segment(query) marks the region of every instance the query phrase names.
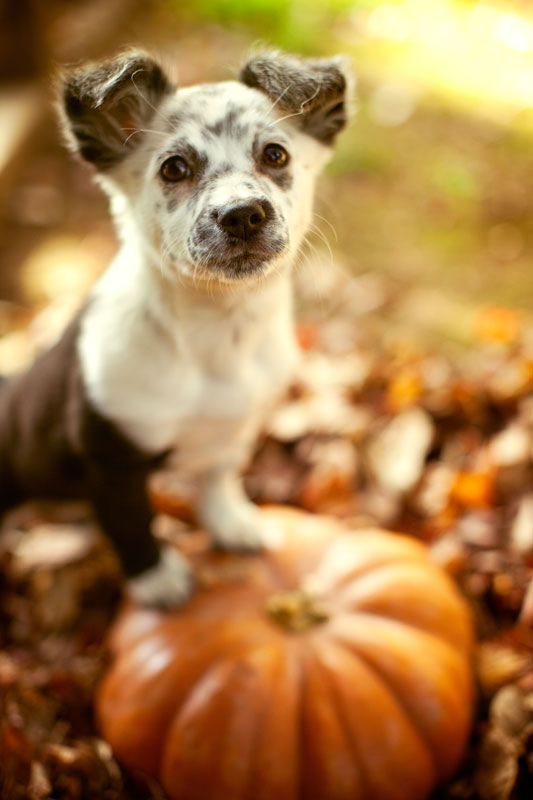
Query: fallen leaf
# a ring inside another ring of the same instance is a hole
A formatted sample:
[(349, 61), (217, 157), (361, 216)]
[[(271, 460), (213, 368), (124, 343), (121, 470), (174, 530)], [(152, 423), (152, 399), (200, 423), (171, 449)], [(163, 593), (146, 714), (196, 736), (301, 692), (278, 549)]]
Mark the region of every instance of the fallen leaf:
[(514, 309), (502, 307), (483, 308), (479, 313), (475, 322), (475, 326), (474, 331), (477, 338), (483, 341), (494, 342), (505, 344), (513, 343), (519, 338), (522, 328), (522, 322), (520, 313)]
[(507, 736), (498, 728), (490, 728), (482, 741), (479, 751), (477, 767), (475, 774), (474, 781), (480, 800), (510, 800), (513, 791), (518, 777), (518, 761), (520, 754), (520, 750), (512, 739)]
[(371, 438), (366, 450), (369, 468), (380, 487), (391, 493), (404, 493), (412, 489), (421, 477), (426, 457), (434, 437), (434, 425), (429, 415), (419, 407), (404, 411), (395, 417)]
[(480, 509), (489, 508), (494, 504), (494, 483), (495, 477), (494, 473), (489, 471), (483, 472), (470, 472), (464, 471), (457, 473), (451, 487), (450, 496), (452, 501), (465, 508), (476, 508)]
[(525, 653), (513, 646), (496, 641), (487, 641), (478, 645), (476, 653), (476, 672), (481, 689), (486, 696), (491, 697), (503, 686), (517, 679), (530, 665), (530, 659)]

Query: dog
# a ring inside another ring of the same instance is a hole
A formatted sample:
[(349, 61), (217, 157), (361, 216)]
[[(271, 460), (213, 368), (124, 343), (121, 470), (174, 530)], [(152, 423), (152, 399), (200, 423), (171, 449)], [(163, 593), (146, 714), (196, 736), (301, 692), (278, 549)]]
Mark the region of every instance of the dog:
[(260, 513), (245, 495), (238, 476), (249, 457), (267, 407), (287, 388), (299, 354), (293, 329), (291, 269), (311, 222), (315, 179), (331, 156), (334, 142), (348, 119), (350, 73), (343, 58), (305, 59), (276, 52), (259, 53), (243, 66), (238, 80), (176, 88), (156, 60), (141, 51), (127, 51), (114, 58), (76, 68), (62, 75), (59, 106), (66, 140), (73, 153), (92, 166), (96, 179), (108, 196), (121, 243), (118, 253), (61, 339), (24, 373), (0, 383), (0, 516), (26, 498), (89, 498), (100, 526), (115, 546), (133, 598), (144, 605), (176, 607), (188, 598), (193, 584), (189, 564), (174, 549), (159, 548), (151, 533), (152, 512), (147, 492), (147, 476), (171, 454), (199, 482), (198, 518), (221, 548), (253, 551), (260, 548), (264, 532)]

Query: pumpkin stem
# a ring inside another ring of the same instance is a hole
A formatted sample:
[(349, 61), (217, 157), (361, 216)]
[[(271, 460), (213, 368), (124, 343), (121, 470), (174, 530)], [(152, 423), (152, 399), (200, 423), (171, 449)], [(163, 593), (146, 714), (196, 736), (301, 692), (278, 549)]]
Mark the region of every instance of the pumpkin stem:
[(304, 631), (328, 620), (330, 615), (327, 610), (316, 597), (302, 589), (293, 591), (281, 592), (274, 595), (267, 601), (267, 612), (272, 619), (287, 630), (294, 632)]

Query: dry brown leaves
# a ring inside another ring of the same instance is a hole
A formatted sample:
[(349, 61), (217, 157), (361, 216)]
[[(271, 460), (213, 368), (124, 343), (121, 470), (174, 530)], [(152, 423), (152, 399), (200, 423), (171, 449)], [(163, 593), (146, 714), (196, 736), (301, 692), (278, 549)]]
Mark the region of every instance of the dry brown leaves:
[[(408, 532), (429, 544), (436, 559), (456, 580), (473, 607), (480, 641), (475, 660), (479, 691), (478, 714), (469, 751), (460, 774), (434, 797), (440, 800), (515, 800), (533, 797), (533, 385), (533, 332), (510, 310), (485, 310), (476, 324), (470, 355), (459, 364), (406, 343), (381, 346), (364, 338), (349, 301), (337, 303), (329, 320), (322, 301), (310, 307), (299, 337), (304, 350), (300, 373), (287, 397), (272, 414), (246, 477), (248, 491), (257, 502), (293, 503), (311, 511), (339, 515), (356, 525), (376, 524)], [(91, 716), (92, 692), (106, 661), (102, 641), (119, 593), (119, 577), (113, 558), (79, 509), (61, 508), (10, 520), (2, 549), (0, 696), (0, 795), (10, 800), (55, 798), (124, 800), (135, 797), (162, 797), (156, 786), (135, 788), (96, 733)], [(153, 483), (153, 498), (162, 512), (156, 529), (163, 538), (183, 537), (194, 523), (190, 507), (195, 488), (177, 475), (161, 474)]]

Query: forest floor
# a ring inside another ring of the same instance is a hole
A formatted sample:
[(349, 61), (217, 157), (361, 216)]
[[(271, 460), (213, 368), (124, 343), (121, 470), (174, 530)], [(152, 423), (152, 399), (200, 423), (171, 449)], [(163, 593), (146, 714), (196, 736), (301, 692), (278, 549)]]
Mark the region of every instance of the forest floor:
[[(475, 664), (479, 700), (471, 744), (458, 777), (435, 795), (435, 800), (514, 800), (533, 797), (533, 325), (527, 305), (532, 292), (533, 216), (528, 189), (533, 168), (533, 147), (520, 127), (495, 123), (413, 94), (411, 115), (401, 124), (383, 124), (378, 86), (363, 74), (361, 112), (321, 185), (316, 221), (322, 232), (309, 248), (296, 276), (303, 364), (292, 389), (267, 424), (247, 476), (248, 491), (257, 502), (289, 503), (310, 511), (338, 515), (353, 527), (376, 525), (405, 532), (426, 542), (438, 562), (454, 578), (473, 609), (478, 636)], [(121, 598), (120, 576), (114, 557), (92, 526), (86, 507), (30, 506), (6, 520), (0, 546), (0, 797), (10, 800), (127, 800), (164, 797), (157, 785), (139, 785), (121, 769), (98, 734), (92, 714), (94, 693), (107, 662), (105, 636)], [(103, 199), (84, 168), (64, 156), (51, 115), (44, 115), (38, 137), (24, 153), (0, 205), (0, 374), (20, 369), (57, 336), (117, 247)], [(189, 29), (179, 52), (182, 82), (224, 76), (248, 43), (243, 35), (203, 26), (201, 34)], [(171, 59), (170, 45), (160, 41), (160, 22), (153, 37), (162, 53)], [(161, 514), (157, 529), (172, 537), (173, 523)]]
[[(248, 493), (258, 503), (287, 503), (314, 513), (334, 514), (354, 529), (376, 525), (412, 535), (429, 545), (435, 560), (454, 578), (472, 608), (478, 637), (475, 658), (478, 704), (471, 745), (458, 777), (434, 796), (440, 800), (506, 800), (531, 797), (533, 786), (533, 356), (533, 329), (510, 310), (493, 309), (478, 316), (475, 341), (461, 365), (443, 354), (397, 338), (388, 343), (366, 323), (362, 305), (375, 306), (376, 290), (330, 266), (327, 287), (308, 277), (316, 264), (301, 270), (297, 280), (302, 309), (299, 333), (304, 359), (293, 386), (268, 421), (246, 476)], [(120, 575), (113, 555), (92, 525), (87, 508), (79, 505), (29, 506), (19, 509), (5, 521), (1, 543), (0, 630), (0, 795), (10, 800), (163, 798), (161, 790), (153, 783), (137, 782), (117, 765), (108, 746), (99, 738), (93, 715), (93, 696), (107, 663), (105, 636), (121, 597)], [(60, 315), (56, 306), (40, 312), (29, 325), (25, 319), (11, 335), (18, 343), (13, 352), (31, 352)], [(186, 508), (188, 485), (171, 472), (156, 477), (154, 493), (160, 507)], [(194, 522), (177, 522), (161, 512), (155, 529), (168, 543), (194, 530)]]

